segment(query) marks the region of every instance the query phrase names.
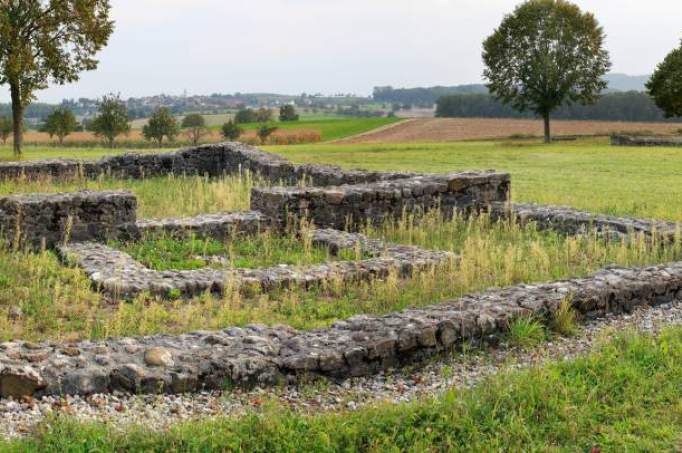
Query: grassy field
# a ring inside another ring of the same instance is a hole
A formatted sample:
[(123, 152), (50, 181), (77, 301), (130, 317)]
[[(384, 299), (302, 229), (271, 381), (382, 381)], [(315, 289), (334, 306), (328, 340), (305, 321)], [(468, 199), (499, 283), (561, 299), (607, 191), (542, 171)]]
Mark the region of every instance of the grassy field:
[(121, 434), (105, 425), (79, 423), (64, 416), (47, 422), (31, 439), (0, 444), (3, 451), (94, 451), (103, 452), (136, 451), (158, 452), (249, 451), (267, 452), (400, 451), (489, 451), (568, 452), (679, 451), (682, 408), (679, 382), (682, 378), (682, 328), (677, 327), (653, 337), (627, 332), (616, 333), (587, 357), (523, 370), (509, 371), (489, 378), (472, 389), (452, 390), (436, 398), (426, 398), (411, 404), (381, 404), (354, 412), (348, 411), (318, 415), (295, 413), (268, 403), (243, 418), (227, 417), (181, 424), (164, 433), (151, 432), (141, 426)]
[(157, 270), (189, 270), (207, 267), (224, 268), (262, 268), (280, 265), (293, 265), (302, 266), (322, 263), (339, 259), (352, 260), (356, 259), (355, 254), (348, 250), (342, 250), (339, 257), (331, 255), (327, 248), (312, 244), (310, 234), (277, 236), (270, 232), (264, 232), (257, 235), (248, 237), (239, 237), (223, 242), (213, 239), (202, 239), (194, 237), (179, 240), (171, 237), (148, 237), (136, 242), (110, 244), (114, 247), (121, 249), (148, 267)]
[(605, 139), (587, 139), (574, 142), (563, 142), (546, 145), (528, 141), (499, 141), (388, 145), (310, 145), (291, 147), (273, 147), (267, 148), (298, 162), (329, 163), (349, 168), (433, 172), (452, 172), (476, 169), (494, 169), (511, 172), (513, 199), (517, 201), (567, 205), (600, 213), (682, 221), (682, 148), (631, 148), (610, 146)]
[[(367, 132), (374, 129), (401, 121), (399, 118), (331, 118), (333, 119), (313, 120), (302, 120), (295, 122), (278, 122), (274, 125), (283, 130), (293, 130), (297, 129), (312, 130), (320, 131), (322, 141), (331, 141)], [(249, 123), (241, 126), (247, 131), (256, 130), (260, 125), (256, 123)]]

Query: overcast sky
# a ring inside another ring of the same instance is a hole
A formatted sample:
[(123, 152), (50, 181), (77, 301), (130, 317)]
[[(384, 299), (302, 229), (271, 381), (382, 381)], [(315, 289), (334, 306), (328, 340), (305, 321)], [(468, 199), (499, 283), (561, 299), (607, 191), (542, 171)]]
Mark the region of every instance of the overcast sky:
[[(398, 87), (476, 83), (481, 81), (481, 42), (518, 2), (514, 0), (111, 0), (116, 28), (108, 46), (100, 55), (100, 67), (95, 71), (85, 73), (77, 84), (51, 88), (38, 94), (40, 101), (55, 102), (65, 98), (98, 97), (107, 92), (119, 92), (125, 97), (158, 94), (180, 94), (185, 90), (191, 94), (246, 92), (273, 92), (295, 94), (306, 92), (369, 94), (375, 85), (391, 85)], [(592, 10), (605, 28), (614, 71), (635, 75), (646, 74), (682, 39), (682, 0), (576, 0), (582, 8)]]

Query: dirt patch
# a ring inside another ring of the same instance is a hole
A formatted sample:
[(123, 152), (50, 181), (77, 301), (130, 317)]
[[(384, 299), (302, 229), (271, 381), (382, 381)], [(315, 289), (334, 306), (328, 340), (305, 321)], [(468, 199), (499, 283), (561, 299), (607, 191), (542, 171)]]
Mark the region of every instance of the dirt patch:
[[(543, 123), (539, 120), (495, 119), (463, 118), (435, 118), (421, 119), (406, 120), (391, 127), (340, 140), (339, 143), (389, 143), (424, 142), (436, 142), (500, 138), (506, 138), (514, 135), (523, 136), (536, 136), (540, 137), (543, 133)], [(598, 121), (556, 120), (552, 122), (553, 134), (562, 136), (583, 135), (608, 135), (622, 132), (670, 135), (682, 128), (682, 123), (613, 122)]]

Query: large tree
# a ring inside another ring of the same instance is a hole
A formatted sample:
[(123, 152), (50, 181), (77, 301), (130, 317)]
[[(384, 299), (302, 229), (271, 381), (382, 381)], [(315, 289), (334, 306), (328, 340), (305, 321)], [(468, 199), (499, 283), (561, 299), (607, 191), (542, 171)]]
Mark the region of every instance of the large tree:
[(530, 110), (544, 119), (545, 142), (551, 141), (550, 126), (550, 114), (562, 104), (580, 103), (589, 104), (596, 102), (601, 91), (608, 86), (603, 77), (610, 67), (609, 54), (604, 48), (605, 33), (592, 13), (583, 12), (575, 4), (562, 0), (530, 0), (518, 6), (512, 14), (506, 16), (499, 27), (484, 42), (483, 59), (485, 63), (484, 77), (488, 80), (488, 87), (492, 94), (502, 101), (521, 111)]
[(682, 42), (680, 47), (676, 48), (667, 55), (663, 62), (659, 64), (646, 86), (649, 93), (653, 98), (658, 107), (663, 111), (666, 117), (673, 117), (682, 116)]
[(49, 80), (59, 84), (78, 81), (80, 71), (96, 69), (98, 62), (93, 56), (106, 45), (113, 30), (113, 23), (110, 19), (110, 0), (1, 0), (0, 5), (0, 83), (9, 85), (12, 104), (14, 135), (14, 153), (21, 155), (23, 139), (23, 111), (35, 97), (35, 91), (46, 88)]

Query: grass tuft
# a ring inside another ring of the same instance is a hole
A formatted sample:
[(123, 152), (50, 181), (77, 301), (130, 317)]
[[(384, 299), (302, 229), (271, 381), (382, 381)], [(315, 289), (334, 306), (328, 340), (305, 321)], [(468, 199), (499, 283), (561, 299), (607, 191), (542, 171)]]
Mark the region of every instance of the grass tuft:
[(547, 333), (544, 324), (540, 321), (530, 316), (523, 316), (513, 320), (510, 324), (507, 336), (510, 345), (526, 349), (529, 348), (534, 347), (546, 341), (547, 337)]

